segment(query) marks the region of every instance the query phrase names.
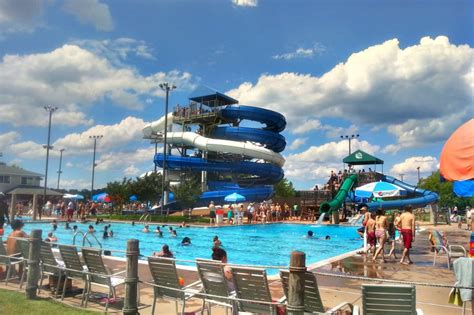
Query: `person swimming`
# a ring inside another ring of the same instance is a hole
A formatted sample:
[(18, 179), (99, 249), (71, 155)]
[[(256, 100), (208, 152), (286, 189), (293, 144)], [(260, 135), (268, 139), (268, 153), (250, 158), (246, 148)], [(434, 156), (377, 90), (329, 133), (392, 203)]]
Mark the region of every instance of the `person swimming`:
[(173, 237), (177, 237), (177, 233), (176, 230), (172, 230), (171, 232), (171, 236)]
[(145, 225), (142, 231), (145, 233), (148, 233), (149, 231), (149, 226), (147, 225)]
[(219, 239), (217, 235), (215, 237), (214, 235), (213, 241), (214, 247), (218, 247), (222, 246), (222, 242)]
[(105, 226), (103, 232), (103, 239), (107, 239), (109, 237), (108, 230), (108, 226)]
[(163, 232), (161, 230), (159, 226), (157, 226), (155, 232), (158, 236), (162, 237), (163, 236)]
[(66, 222), (65, 227), (66, 230), (72, 229), (71, 228), (69, 224), (69, 222)]
[(74, 225), (73, 227), (73, 231), (74, 233), (77, 232), (77, 228), (78, 229), (77, 225)]
[(332, 238), (328, 235), (326, 235), (325, 238), (325, 240), (329, 240)]
[(309, 230), (307, 233), (306, 238), (312, 238), (314, 234), (313, 231)]
[(182, 247), (183, 246), (186, 246), (191, 245), (191, 239), (188, 237), (184, 237), (181, 242)]

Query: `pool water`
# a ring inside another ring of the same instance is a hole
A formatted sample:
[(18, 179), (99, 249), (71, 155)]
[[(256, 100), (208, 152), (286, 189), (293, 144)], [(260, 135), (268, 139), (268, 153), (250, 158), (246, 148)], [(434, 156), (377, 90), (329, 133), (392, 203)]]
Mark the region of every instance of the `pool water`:
[[(213, 238), (216, 234), (222, 242), (222, 246), (227, 252), (229, 263), (256, 265), (270, 265), (285, 266), (289, 264), (291, 251), (297, 250), (305, 252), (307, 265), (361, 248), (362, 243), (356, 231), (357, 227), (339, 226), (321, 226), (283, 223), (260, 225), (245, 225), (215, 228), (199, 227), (180, 228), (173, 225), (173, 229), (177, 230), (177, 237), (172, 237), (168, 230), (168, 226), (162, 227), (163, 237), (160, 237), (154, 233), (157, 224), (150, 225), (150, 233), (142, 233), (143, 225), (137, 223), (134, 227), (129, 223), (111, 223), (111, 230), (115, 233), (113, 238), (102, 239), (102, 231), (107, 222), (96, 225), (92, 223), (96, 230), (95, 234), (104, 248), (120, 250), (126, 250), (126, 240), (134, 238), (140, 241), (140, 253), (145, 256), (151, 255), (156, 251), (160, 251), (163, 244), (168, 244), (177, 259), (193, 260), (197, 258), (211, 258)], [(58, 228), (54, 233), (58, 238), (58, 243), (72, 244), (73, 232), (65, 229), (65, 223), (59, 223)], [(43, 229), (43, 239), (52, 229), (52, 225), (48, 223), (25, 223), (24, 231), (29, 232), (33, 229)], [(89, 224), (71, 223), (70, 226), (77, 225), (79, 231), (86, 232)], [(192, 241), (191, 246), (180, 246), (181, 240), (185, 237), (189, 237)], [(308, 230), (312, 230), (314, 234), (313, 238), (304, 238)], [(76, 245), (82, 245), (82, 237), (77, 236)], [(125, 257), (124, 253), (113, 252), (111, 255)], [(10, 227), (5, 230), (5, 235), (10, 234)], [(330, 240), (324, 240), (326, 235), (331, 236)], [(178, 263), (188, 265), (194, 265), (191, 263)], [(269, 274), (275, 273), (269, 270)]]

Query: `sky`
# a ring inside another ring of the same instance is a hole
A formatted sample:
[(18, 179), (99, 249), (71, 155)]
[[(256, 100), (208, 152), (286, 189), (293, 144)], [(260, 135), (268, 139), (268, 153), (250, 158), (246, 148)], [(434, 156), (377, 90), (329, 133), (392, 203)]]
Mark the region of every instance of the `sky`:
[(385, 160), (384, 172), (400, 178), (402, 173), (407, 183), (416, 183), (418, 166), (423, 178), (438, 168), (441, 149), (451, 133), (474, 115), (474, 7), (471, 1), (445, 0), (386, 0), (324, 0), (314, 1), (292, 0), (80, 0), (0, 0), (0, 143), (1, 161), (43, 174), (45, 170), (48, 114), (43, 107), (48, 105), (59, 107), (52, 117), (51, 144), (48, 185), (56, 188), (59, 163), (59, 150), (64, 148), (61, 188), (90, 188), (91, 178), (93, 143), (89, 136), (104, 135), (97, 143), (97, 160), (95, 188), (104, 187), (107, 182), (137, 176), (153, 169), (154, 146), (142, 138), (142, 127), (164, 115), (164, 94), (158, 85), (166, 81), (178, 86), (170, 95), (170, 106), (188, 103), (187, 98), (199, 85), (208, 86), (238, 99), (240, 104), (272, 109), (285, 115), (288, 124), (284, 132), (288, 145), (283, 153), (285, 175), (299, 189), (308, 189), (326, 182), (330, 171), (342, 169), (342, 160), (348, 153), (348, 141), (340, 139), (341, 135), (360, 134), (351, 144), (352, 151), (360, 149)]

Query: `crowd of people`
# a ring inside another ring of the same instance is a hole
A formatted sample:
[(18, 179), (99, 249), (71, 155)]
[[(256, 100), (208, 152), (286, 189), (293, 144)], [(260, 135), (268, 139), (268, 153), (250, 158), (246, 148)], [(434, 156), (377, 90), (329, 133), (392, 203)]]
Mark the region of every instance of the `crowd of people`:
[(277, 202), (263, 202), (258, 204), (254, 203), (249, 203), (245, 209), (244, 204), (232, 204), (225, 208), (215, 205), (212, 200), (209, 206), (208, 205), (210, 221), (210, 225), (219, 225), (224, 224), (224, 219), (226, 219), (226, 223), (231, 225), (235, 224), (254, 223), (263, 223), (276, 222), (288, 220), (295, 220), (299, 215), (299, 206), (295, 203), (291, 208), (287, 203), (281, 204)]

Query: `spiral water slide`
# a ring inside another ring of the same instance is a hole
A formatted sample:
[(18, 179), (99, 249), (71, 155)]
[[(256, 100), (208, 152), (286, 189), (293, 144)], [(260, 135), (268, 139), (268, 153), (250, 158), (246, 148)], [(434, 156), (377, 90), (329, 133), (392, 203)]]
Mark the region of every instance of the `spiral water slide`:
[[(213, 129), (208, 138), (193, 132), (167, 132), (167, 143), (196, 148), (204, 152), (212, 152), (244, 156), (244, 161), (232, 161), (210, 160), (198, 157), (180, 156), (167, 156), (167, 168), (175, 170), (205, 171), (232, 174), (243, 174), (248, 176), (245, 187), (234, 183), (214, 181), (208, 183), (209, 191), (204, 192), (200, 199), (202, 205), (212, 200), (216, 202), (223, 202), (224, 197), (233, 192), (237, 192), (246, 197), (246, 201), (258, 201), (269, 199), (273, 193), (272, 185), (279, 181), (283, 176), (282, 166), (286, 160), (278, 153), (284, 150), (286, 142), (283, 136), (279, 134), (286, 127), (286, 121), (283, 115), (270, 110), (255, 107), (239, 105), (230, 105), (219, 109), (219, 115), (223, 121), (233, 122), (246, 120), (265, 124), (263, 128), (238, 127), (230, 126), (219, 126)], [(152, 138), (155, 134), (163, 132), (165, 123), (165, 116), (143, 128), (144, 138)], [(163, 155), (158, 153), (155, 157), (155, 162), (158, 166), (163, 167)], [(172, 125), (174, 116), (171, 112), (168, 116), (168, 126)]]

